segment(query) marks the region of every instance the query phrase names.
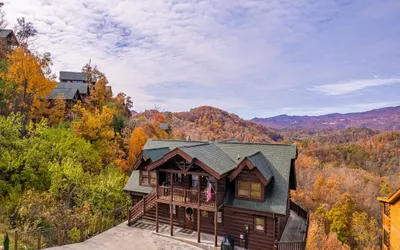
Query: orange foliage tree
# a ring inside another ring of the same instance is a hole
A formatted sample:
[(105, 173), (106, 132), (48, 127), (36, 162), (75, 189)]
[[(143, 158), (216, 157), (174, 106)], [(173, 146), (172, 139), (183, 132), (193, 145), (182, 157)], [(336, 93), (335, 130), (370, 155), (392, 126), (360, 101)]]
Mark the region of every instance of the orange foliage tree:
[(128, 163), (129, 169), (127, 169), (127, 173), (132, 171), (133, 164), (137, 161), (136, 160), (142, 149), (148, 138), (144, 131), (142, 127), (139, 127), (135, 128), (131, 135), (130, 140), (129, 146)]
[(16, 88), (14, 89), (16, 98), (12, 104), (16, 110), (28, 115), (34, 110), (41, 106), (39, 101), (50, 94), (56, 86), (56, 82), (51, 77), (49, 78), (45, 76), (43, 72), (48, 72), (51, 61), (49, 57), (40, 58), (32, 53), (27, 49), (23, 47), (19, 47), (9, 54), (7, 58), (9, 64), (6, 72), (0, 75), (2, 77), (11, 85), (15, 85)]

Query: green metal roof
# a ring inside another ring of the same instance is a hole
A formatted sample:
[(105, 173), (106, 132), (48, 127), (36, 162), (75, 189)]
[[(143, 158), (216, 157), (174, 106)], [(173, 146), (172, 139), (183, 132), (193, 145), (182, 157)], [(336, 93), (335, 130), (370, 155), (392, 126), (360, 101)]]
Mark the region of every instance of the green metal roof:
[(162, 148), (158, 148), (143, 150), (145, 157), (151, 159), (153, 162), (158, 160), (162, 158), (164, 155), (170, 151), (170, 148), (168, 147), (164, 147)]
[(140, 186), (139, 183), (139, 170), (134, 170), (136, 171), (133, 171), (128, 181), (123, 189), (125, 191), (130, 191), (134, 192), (145, 193), (147, 194), (151, 192), (154, 188), (149, 186)]

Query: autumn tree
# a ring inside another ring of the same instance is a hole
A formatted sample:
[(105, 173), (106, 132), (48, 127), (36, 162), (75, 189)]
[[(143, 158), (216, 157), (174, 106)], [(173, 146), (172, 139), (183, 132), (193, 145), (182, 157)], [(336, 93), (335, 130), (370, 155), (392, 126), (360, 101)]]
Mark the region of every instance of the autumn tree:
[(352, 212), (354, 211), (354, 204), (349, 194), (346, 193), (341, 196), (339, 201), (327, 212), (327, 217), (329, 221), (330, 227), (330, 231), (336, 233), (339, 240), (346, 244), (350, 235), (350, 225)]
[(22, 47), (28, 47), (30, 43), (37, 34), (38, 33), (36, 29), (33, 25), (32, 22), (27, 22), (24, 17), (17, 19), (17, 23), (15, 27), (14, 28), (16, 37)]
[(375, 219), (373, 218), (368, 219), (368, 215), (364, 212), (356, 212), (352, 214), (351, 227), (351, 235), (354, 239), (359, 249), (367, 249), (371, 250), (374, 249), (378, 249), (379, 239), (379, 233), (380, 231), (378, 227)]
[(49, 109), (49, 117), (48, 117), (50, 125), (58, 125), (62, 123), (64, 121), (66, 108), (66, 104), (64, 98), (61, 96), (57, 96), (54, 102)]
[(127, 172), (131, 172), (132, 170), (133, 165), (136, 161), (136, 160), (144, 146), (148, 138), (145, 133), (143, 129), (144, 128), (139, 127), (135, 128), (131, 135), (129, 147), (128, 162), (128, 164), (129, 168)]
[(48, 96), (52, 92), (56, 85), (56, 82), (46, 77), (42, 72), (48, 68), (48, 59), (42, 61), (39, 57), (34, 55), (27, 49), (23, 47), (21, 47), (14, 50), (8, 57), (8, 67), (6, 71), (0, 75), (0, 76), (4, 78), (6, 82), (6, 88), (11, 88), (14, 86), (13, 94), (16, 98), (8, 105), (12, 105), (16, 110), (21, 112), (28, 117), (32, 111), (40, 107), (40, 100)]

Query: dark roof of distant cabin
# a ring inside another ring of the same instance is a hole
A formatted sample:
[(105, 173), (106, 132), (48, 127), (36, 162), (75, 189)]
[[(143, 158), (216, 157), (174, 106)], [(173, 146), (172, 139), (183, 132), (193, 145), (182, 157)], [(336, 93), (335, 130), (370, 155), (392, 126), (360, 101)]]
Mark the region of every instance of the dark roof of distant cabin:
[(49, 99), (51, 100), (56, 99), (56, 97), (60, 95), (64, 97), (62, 98), (65, 100), (73, 100), (76, 94), (80, 95), (79, 94), (79, 90), (77, 88), (73, 88), (59, 89), (55, 88), (51, 94), (50, 93)]
[(62, 80), (82, 81), (87, 81), (87, 77), (86, 73), (82, 72), (74, 72), (64, 71), (60, 71), (60, 74), (59, 79)]
[(289, 182), (292, 160), (297, 158), (297, 149), (295, 145), (274, 144), (252, 143), (243, 143), (235, 141), (208, 142), (196, 141), (170, 140), (154, 140), (150, 139), (146, 143), (142, 152), (154, 162), (160, 159), (168, 152), (178, 148), (193, 158), (196, 158), (218, 173), (223, 174), (228, 173), (236, 168), (241, 161), (246, 157), (256, 166), (266, 179), (272, 179), (268, 185), (265, 200), (262, 202), (244, 201), (235, 199), (233, 190), (228, 189), (223, 204), (237, 207), (279, 214), (286, 214), (287, 202), (289, 190)]
[(75, 88), (78, 89), (80, 94), (87, 95), (89, 94), (89, 85), (86, 83), (68, 83), (60, 82), (56, 87), (56, 89), (71, 89)]

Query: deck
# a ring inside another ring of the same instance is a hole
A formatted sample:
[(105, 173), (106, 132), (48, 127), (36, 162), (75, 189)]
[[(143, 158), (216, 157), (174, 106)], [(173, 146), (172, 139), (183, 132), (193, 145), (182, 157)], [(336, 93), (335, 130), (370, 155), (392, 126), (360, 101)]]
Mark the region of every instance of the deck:
[(306, 232), (307, 227), (306, 226), (306, 219), (305, 219), (298, 215), (295, 211), (291, 210), (290, 213), (288, 220), (281, 238), (280, 240), (283, 241), (302, 241)]
[(185, 205), (193, 207), (200, 207), (206, 209), (215, 209), (218, 205), (222, 203), (223, 194), (221, 193), (216, 195), (215, 193), (211, 193), (211, 199), (207, 200), (207, 193), (204, 191), (198, 191), (197, 189), (193, 189), (173, 188), (169, 187), (159, 186), (158, 189), (158, 197), (156, 201), (166, 203), (171, 203), (179, 205)]

